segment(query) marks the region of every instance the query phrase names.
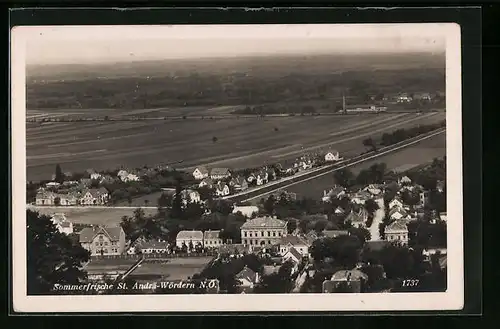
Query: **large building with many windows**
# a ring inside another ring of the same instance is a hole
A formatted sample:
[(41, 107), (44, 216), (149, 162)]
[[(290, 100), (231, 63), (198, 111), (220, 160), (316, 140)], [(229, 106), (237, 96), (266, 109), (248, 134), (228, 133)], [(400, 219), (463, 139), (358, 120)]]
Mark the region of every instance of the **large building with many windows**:
[(277, 217), (269, 217), (259, 217), (252, 219), (250, 219), (241, 226), (241, 240), (244, 245), (262, 246), (277, 245), (282, 237), (287, 235), (287, 222), (276, 218)]

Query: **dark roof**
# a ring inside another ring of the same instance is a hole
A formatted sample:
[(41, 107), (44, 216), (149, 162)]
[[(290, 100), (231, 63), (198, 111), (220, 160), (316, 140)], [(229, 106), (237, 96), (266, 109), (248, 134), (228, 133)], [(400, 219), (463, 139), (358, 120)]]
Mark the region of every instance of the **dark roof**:
[(167, 249), (168, 247), (168, 243), (155, 240), (147, 240), (149, 241), (144, 241), (139, 244), (138, 247), (141, 249)]
[(226, 175), (230, 174), (230, 172), (229, 168), (213, 168), (210, 173), (210, 175)]
[[(287, 254), (289, 253), (295, 257), (295, 258), (299, 260), (303, 257), (302, 256), (294, 247), (292, 247), (288, 250)], [(286, 254), (285, 255), (286, 257)]]
[(256, 272), (255, 272), (246, 266), (245, 266), (242, 271), (239, 272), (236, 276), (237, 279), (245, 279), (250, 282), (255, 282), (256, 276)]
[(285, 245), (290, 244), (294, 246), (301, 245), (308, 245), (308, 243), (303, 239), (297, 236), (293, 235), (286, 235), (281, 238), (279, 242), (280, 245)]
[(209, 230), (204, 232), (203, 233), (205, 241), (207, 239), (219, 239), (220, 230)]
[(80, 239), (79, 239), (81, 243), (87, 243), (92, 242), (92, 241), (98, 234), (103, 233), (109, 236), (110, 240), (113, 241), (118, 241), (120, 237), (120, 234), (122, 230), (122, 228), (118, 226), (119, 227), (100, 227), (96, 229), (91, 227), (87, 227), (81, 230), (79, 234), (80, 234)]
[(199, 172), (204, 175), (209, 173), (208, 169), (204, 166), (200, 166), (198, 167), (194, 170), (198, 169)]
[(258, 228), (256, 227), (263, 228), (265, 227), (270, 228), (282, 228), (286, 226), (286, 222), (272, 217), (256, 217), (258, 218), (251, 219), (245, 222), (241, 227), (242, 228)]

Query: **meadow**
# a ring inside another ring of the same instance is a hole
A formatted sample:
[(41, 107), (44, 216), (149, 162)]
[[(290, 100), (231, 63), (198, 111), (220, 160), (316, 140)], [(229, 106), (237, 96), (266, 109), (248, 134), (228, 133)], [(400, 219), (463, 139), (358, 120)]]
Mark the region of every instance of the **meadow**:
[(90, 168), (101, 170), (115, 169), (120, 167), (133, 168), (161, 164), (176, 163), (175, 168), (189, 170), (199, 165), (216, 166), (227, 166), (235, 169), (257, 167), (266, 163), (285, 162), (295, 158), (306, 152), (316, 152), (334, 148), (344, 156), (354, 155), (363, 151), (362, 140), (368, 137), (376, 138), (386, 132), (391, 132), (399, 128), (412, 127), (420, 124), (435, 123), (445, 119), (445, 112), (421, 114), (404, 113), (384, 114), (367, 114), (335, 116), (260, 117), (205, 120), (186, 119), (174, 120), (116, 121), (59, 123), (27, 123), (26, 147), (27, 151), (27, 180), (49, 179), (54, 172), (56, 164), (60, 164), (64, 172), (78, 172)]

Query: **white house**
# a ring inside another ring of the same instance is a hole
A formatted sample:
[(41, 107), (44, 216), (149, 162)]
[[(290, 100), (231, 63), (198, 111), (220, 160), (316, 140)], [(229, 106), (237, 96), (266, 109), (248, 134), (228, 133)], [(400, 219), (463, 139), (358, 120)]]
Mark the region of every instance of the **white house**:
[(447, 221), (447, 213), (445, 212), (441, 212), (439, 215), (440, 220), (445, 221)]
[(210, 178), (204, 178), (204, 180), (203, 178), (199, 184), (200, 189), (202, 187), (213, 188), (214, 183), (212, 179)]
[(185, 230), (179, 232), (176, 237), (176, 246), (180, 248), (182, 248), (184, 244), (187, 248), (188, 247), (191, 242), (193, 246), (194, 247), (199, 244), (203, 245), (203, 232), (201, 231), (197, 231), (193, 230), (191, 231)]
[(216, 191), (216, 196), (226, 196), (230, 194), (230, 190), (228, 185), (224, 183), (219, 181), (216, 185), (215, 187)]
[(100, 173), (93, 173), (90, 175), (90, 179), (95, 180), (100, 180), (102, 176)]
[(139, 176), (138, 176), (135, 174), (129, 173), (129, 174), (125, 176), (122, 180), (125, 182), (135, 181), (139, 181), (140, 180)]
[(411, 217), (406, 211), (404, 208), (398, 207), (393, 207), (389, 212), (389, 217), (394, 220), (406, 219), (410, 219)]
[(219, 237), (220, 235), (220, 230), (208, 230), (203, 233), (204, 235), (203, 239), (204, 247), (212, 248), (216, 248), (220, 247), (223, 243), (223, 240)]
[(259, 208), (256, 206), (235, 206), (233, 209), (232, 213), (235, 214), (239, 212), (241, 212), (241, 214), (249, 218), (258, 213), (259, 212)]
[(188, 190), (182, 190), (181, 193), (181, 199), (184, 206), (185, 206), (190, 203), (200, 203), (201, 201), (201, 197), (199, 192), (194, 190), (186, 189)]
[(144, 241), (135, 246), (135, 251), (140, 250), (142, 254), (157, 254), (168, 253), (169, 249), (169, 245), (166, 241), (158, 239), (159, 240), (152, 240)]
[(297, 236), (292, 235), (288, 235), (281, 238), (278, 243), (279, 245), (279, 253), (283, 256), (287, 253), (293, 248), (294, 249), (298, 252), (300, 256), (305, 256), (309, 255), (309, 243), (303, 239)]
[(258, 273), (255, 272), (246, 266), (245, 266), (241, 272), (237, 273), (235, 277), (238, 282), (238, 286), (243, 289), (243, 291), (253, 290), (255, 284), (259, 282), (259, 277)]
[(408, 230), (407, 225), (405, 221), (401, 221), (397, 220), (385, 227), (384, 232), (385, 240), (391, 242), (397, 242), (406, 245), (408, 242)]
[(404, 176), (398, 179), (398, 184), (401, 185), (406, 185), (411, 184), (412, 181), (411, 180), (408, 176)]
[(109, 194), (107, 190), (103, 187), (102, 187), (98, 189), (90, 189), (84, 192), (82, 197), (80, 200), (80, 204), (83, 205), (102, 205), (106, 204), (109, 199)]
[(227, 178), (231, 176), (231, 173), (229, 169), (227, 168), (213, 168), (210, 173), (210, 178), (214, 179), (215, 180), (223, 179)]
[(403, 208), (404, 206), (403, 202), (402, 201), (399, 197), (395, 196), (389, 203), (389, 209), (395, 208), (396, 207)]
[(341, 198), (339, 197), (346, 195), (345, 190), (343, 187), (339, 186), (334, 186), (333, 188), (328, 191), (326, 190), (324, 190), (322, 200), (324, 202), (330, 202), (331, 198)]
[(197, 167), (193, 172), (193, 177), (197, 180), (201, 180), (208, 177), (209, 176), (209, 172), (207, 168), (203, 166), (199, 166), (201, 167)]
[(332, 150), (328, 152), (327, 152), (324, 157), (326, 162), (338, 161), (342, 159), (340, 156), (338, 151)]

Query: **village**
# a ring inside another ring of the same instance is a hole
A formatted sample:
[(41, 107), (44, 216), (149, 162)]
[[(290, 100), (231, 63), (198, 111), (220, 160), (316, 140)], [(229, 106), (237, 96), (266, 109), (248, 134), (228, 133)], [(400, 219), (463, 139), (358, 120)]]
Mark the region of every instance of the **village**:
[[(284, 191), (278, 194), (272, 194), (257, 205), (235, 204), (221, 198), (229, 193), (263, 185), (275, 178), (276, 168), (249, 172), (247, 176), (235, 176), (226, 168), (197, 168), (191, 173), (198, 189), (173, 189), (171, 202), (163, 210), (160, 206), (157, 213), (174, 210), (176, 197), (180, 202), (180, 207), (184, 210), (193, 205), (203, 207), (201, 218), (220, 215), (207, 205), (208, 201), (201, 198), (199, 189), (215, 187), (214, 199), (227, 204), (232, 220), (239, 221), (240, 225), (232, 235), (210, 220), (205, 220), (205, 229), (177, 229), (175, 233), (163, 227), (162, 215), (131, 218), (133, 230), (123, 222), (116, 226), (89, 225), (74, 229), (74, 224), (61, 213), (54, 214), (51, 219), (60, 232), (73, 236), (91, 255), (91, 259), (139, 259), (162, 259), (167, 263), (169, 258), (210, 257), (214, 258), (205, 266), (183, 278), (187, 279), (197, 277), (220, 280), (220, 292), (266, 292), (266, 286), (278, 287), (266, 281), (281, 276), (288, 284), (282, 292), (344, 292), (389, 291), (398, 288), (396, 283), (405, 279), (398, 270), (392, 269), (384, 252), (407, 252), (406, 256), (415, 258), (412, 262), (420, 264), (418, 275), (446, 271), (446, 207), (441, 204), (445, 200), (446, 186), (444, 180), (434, 180), (437, 168), (442, 169), (445, 160), (437, 160), (414, 175), (422, 184), (416, 182), (407, 175), (385, 175), (385, 181), (354, 187), (336, 185), (320, 194), (315, 204), (323, 209), (319, 212), (300, 211), (301, 215), (294, 217), (283, 214), (283, 207), (292, 209), (302, 202)], [(81, 197), (79, 205), (106, 205), (107, 195), (98, 189), (88, 189)], [(312, 159), (301, 157), (292, 171), (298, 172), (316, 164)], [(322, 161), (341, 161), (338, 153), (327, 153)], [(380, 272), (375, 280), (386, 282), (382, 287), (375, 284), (371, 277), (375, 266)], [(68, 199), (57, 194), (61, 201), (68, 205)], [(158, 230), (148, 227), (147, 221), (157, 226)], [(103, 277), (95, 274), (91, 275), (96, 281)], [(235, 281), (228, 281), (227, 270)], [(349, 259), (339, 264), (337, 259)], [(119, 177), (129, 177), (130, 172)], [(36, 204), (48, 204), (38, 200)], [(290, 168), (278, 172), (287, 172)]]

